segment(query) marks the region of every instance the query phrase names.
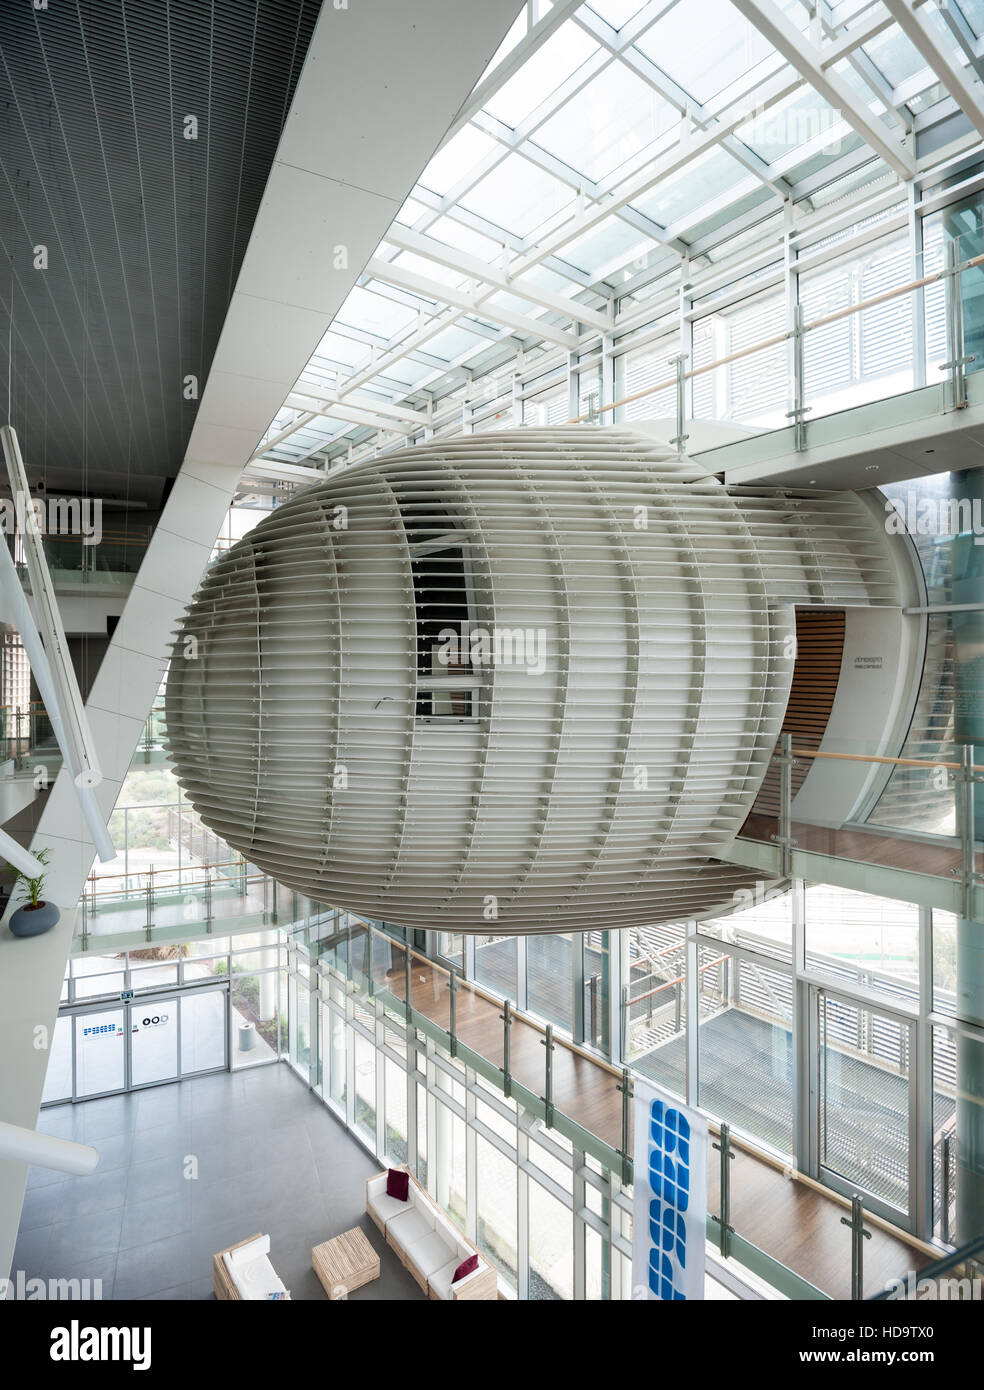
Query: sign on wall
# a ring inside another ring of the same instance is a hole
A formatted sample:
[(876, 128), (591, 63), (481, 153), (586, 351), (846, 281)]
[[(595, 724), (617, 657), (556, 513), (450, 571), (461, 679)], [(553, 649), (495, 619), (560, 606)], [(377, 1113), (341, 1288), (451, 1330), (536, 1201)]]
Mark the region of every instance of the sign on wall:
[(664, 1301), (704, 1299), (704, 1260), (706, 1229), (706, 1157), (708, 1130), (705, 1118), (650, 1083), (637, 1078), (634, 1082), (635, 1106), (633, 1254), (633, 1297)]

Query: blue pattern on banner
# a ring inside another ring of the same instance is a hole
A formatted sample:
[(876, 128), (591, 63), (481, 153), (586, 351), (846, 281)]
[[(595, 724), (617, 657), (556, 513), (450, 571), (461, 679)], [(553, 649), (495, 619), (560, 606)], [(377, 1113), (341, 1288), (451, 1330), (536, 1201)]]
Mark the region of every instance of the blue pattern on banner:
[(652, 1196), (649, 1206), (649, 1233), (652, 1244), (649, 1259), (649, 1287), (653, 1294), (665, 1301), (686, 1300), (684, 1281), (687, 1250), (687, 1225), (685, 1215), (689, 1208), (691, 1171), (690, 1156), (690, 1124), (683, 1112), (655, 1098), (650, 1105), (648, 1179)]

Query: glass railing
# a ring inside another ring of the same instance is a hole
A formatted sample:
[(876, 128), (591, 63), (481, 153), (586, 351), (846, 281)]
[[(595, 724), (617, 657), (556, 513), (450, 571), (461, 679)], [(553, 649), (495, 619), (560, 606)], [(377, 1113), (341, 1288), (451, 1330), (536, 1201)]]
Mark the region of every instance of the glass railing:
[(176, 934), (209, 933), (217, 922), (227, 930), (315, 920), (304, 900), (236, 856), (225, 861), (201, 865), (135, 868), (126, 873), (90, 875), (80, 900), (75, 932), (82, 950), (98, 948), (100, 938), (145, 934), (147, 940), (177, 939)]
[(980, 1301), (984, 1296), (984, 1235), (936, 1261), (891, 1280), (883, 1290), (873, 1296), (873, 1301)]
[(10, 706), (0, 707), (0, 761), (12, 760), (19, 771), (40, 760), (50, 764), (52, 760), (60, 763), (60, 754), (49, 718), (43, 704), (35, 702), (21, 708)]
[[(151, 526), (141, 525), (102, 530), (90, 538), (80, 533), (47, 533), (42, 536), (43, 551), (54, 583), (115, 584), (128, 585), (139, 569), (153, 534)], [(27, 573), (19, 538), (12, 539), (14, 557), (21, 574)]]
[(917, 900), (903, 878), (908, 873), (927, 875), (950, 885), (940, 904), (973, 919), (979, 909), (982, 880), (981, 814), (975, 798), (975, 787), (984, 772), (984, 766), (972, 760), (982, 752), (971, 745), (941, 744), (936, 758), (889, 757), (866, 750), (860, 742), (819, 750), (788, 734), (783, 735), (761, 789), (739, 834), (740, 840), (768, 845), (774, 851), (762, 869), (811, 880), (831, 881), (820, 859), (859, 863), (896, 874), (894, 887), (886, 875), (880, 891), (911, 901)]
[(756, 322), (733, 333), (727, 313), (702, 315), (700, 325), (711, 329), (695, 344), (692, 356), (667, 355), (665, 376), (649, 386), (605, 403), (596, 403), (569, 423), (600, 423), (642, 416), (650, 400), (653, 414), (665, 414), (667, 403), (675, 401), (676, 427), (674, 442), (686, 450), (687, 420), (729, 421), (760, 432), (789, 431), (788, 446), (798, 451), (836, 437), (836, 427), (824, 424), (847, 411), (929, 387), (943, 388), (942, 409), (961, 409), (967, 402), (967, 377), (984, 368), (984, 318), (977, 309), (984, 282), (984, 260), (978, 236), (970, 235), (934, 244), (914, 277), (907, 249), (866, 266), (855, 281), (841, 276), (800, 279), (800, 301), (788, 315), (783, 295), (759, 303)]

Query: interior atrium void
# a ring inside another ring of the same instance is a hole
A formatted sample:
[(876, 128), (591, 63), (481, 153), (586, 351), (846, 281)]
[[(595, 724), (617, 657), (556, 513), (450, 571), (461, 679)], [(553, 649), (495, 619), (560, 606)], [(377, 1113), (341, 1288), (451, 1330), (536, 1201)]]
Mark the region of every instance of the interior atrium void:
[(137, 1302), (658, 1302), (767, 1303), (801, 1360), (835, 1334), (859, 1361), (940, 1354), (855, 1329), (931, 1326), (930, 1303), (980, 1299), (984, 1277), (984, 5), (975, 0), (148, 0), (25, 0), (0, 12), (0, 365), (7, 403), (0, 422), (0, 1291), (11, 1301), (49, 1304), (53, 1359), (107, 1359), (97, 1329), (127, 1323), (123, 1361), (141, 1365)]

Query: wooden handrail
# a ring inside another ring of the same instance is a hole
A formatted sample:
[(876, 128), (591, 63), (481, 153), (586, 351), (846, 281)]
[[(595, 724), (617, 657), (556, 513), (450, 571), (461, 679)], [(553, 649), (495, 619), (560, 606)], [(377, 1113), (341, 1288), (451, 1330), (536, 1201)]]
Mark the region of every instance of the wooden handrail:
[[(963, 764), (951, 761), (908, 759), (874, 755), (865, 755), (830, 752), (798, 748), (791, 748), (793, 756), (816, 759), (839, 760), (918, 768), (941, 768), (958, 771), (963, 770)], [(984, 766), (974, 764), (970, 766), (973, 772), (984, 772)]]
[[(685, 982), (686, 976), (681, 975), (671, 980), (665, 981), (656, 988), (645, 993), (627, 998), (625, 1002), (630, 1006), (654, 996), (664, 990)], [(698, 967), (698, 973), (703, 973), (708, 970), (731, 958), (727, 953)]]

